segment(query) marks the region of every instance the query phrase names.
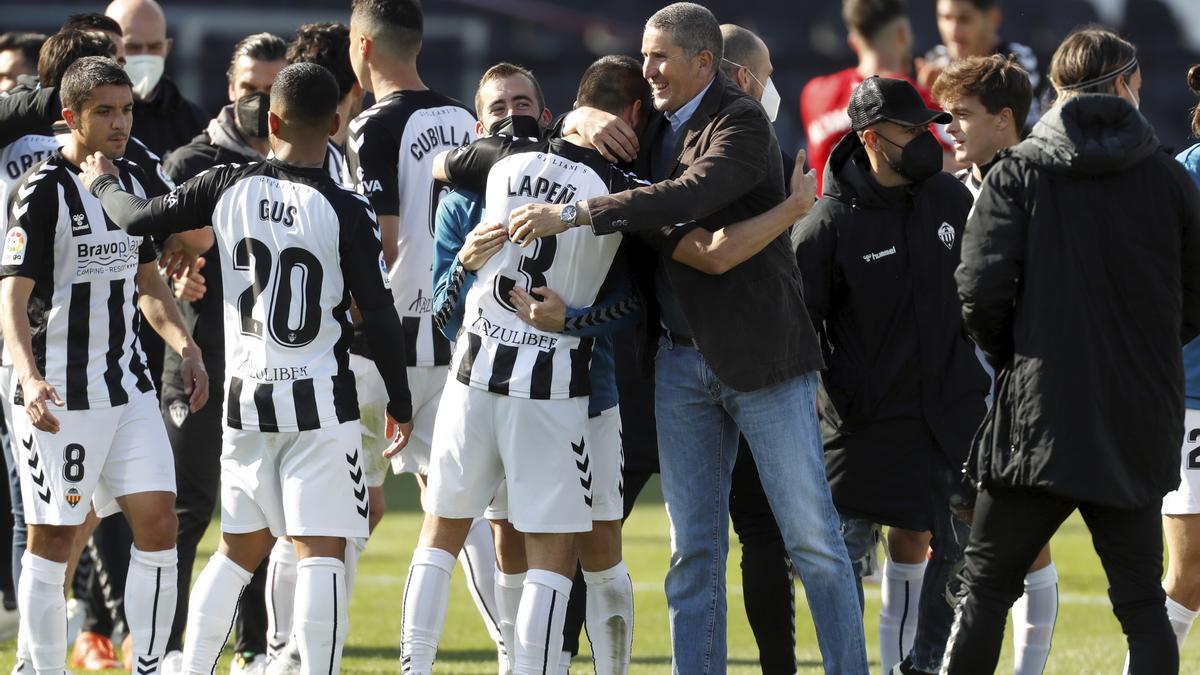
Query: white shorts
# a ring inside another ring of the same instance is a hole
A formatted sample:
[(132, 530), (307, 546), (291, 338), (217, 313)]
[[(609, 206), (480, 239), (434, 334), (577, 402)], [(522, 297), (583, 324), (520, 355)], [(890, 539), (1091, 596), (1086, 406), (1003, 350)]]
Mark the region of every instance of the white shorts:
[(23, 406), (12, 405), (12, 439), (15, 461), (19, 468), (26, 523), (41, 525), (71, 526), (83, 524), (91, 504), (102, 518), (118, 512), (117, 498), (143, 492), (176, 492), (173, 455), (154, 393), (133, 392), (127, 404), (106, 408), (82, 410), (49, 409), (60, 422), (60, 431), (54, 434), (34, 429)]
[(587, 398), (535, 400), (498, 395), (450, 379), (446, 382), (441, 409), (435, 427), (428, 484), (422, 498), (425, 512), (445, 518), (471, 518), (483, 515), (502, 481), (507, 479), (509, 520), (518, 531), (540, 533), (570, 533), (590, 531), (592, 520), (592, 472), (587, 427)]
[(221, 527), (223, 532), (240, 535), (268, 528), (274, 536), (367, 537), (369, 509), (358, 423), (348, 422), (331, 427), (299, 432), (265, 432), (224, 429), (221, 462)]
[[(610, 521), (621, 520), (623, 516), (623, 453), (621, 433), (621, 421), (618, 407), (613, 407), (588, 420), (588, 440), (593, 476), (592, 521)], [(508, 499), (507, 482), (502, 482), (483, 516), (490, 520), (508, 520)]]
[(1185, 432), (1181, 452), (1180, 487), (1164, 496), (1161, 513), (1165, 515), (1183, 515), (1200, 514), (1200, 410), (1185, 409)]
[[(427, 366), (423, 367), (408, 367), (407, 372), (412, 402), (414, 429), (411, 438), (401, 453), (390, 460), (394, 474), (411, 473), (425, 475), (429, 473), (431, 447), (435, 423), (444, 386), (450, 371), (447, 366)], [(381, 405), (386, 405), (386, 391), (382, 395), (385, 400)], [(360, 408), (363, 401), (360, 394)]]
[(389, 461), (382, 454), (389, 444), (386, 434), (386, 408), (388, 397), (384, 382), (372, 360), (356, 354), (351, 354), (349, 363), (355, 377), (360, 416), (359, 422), (367, 485), (371, 487), (378, 487), (383, 485), (389, 466)]

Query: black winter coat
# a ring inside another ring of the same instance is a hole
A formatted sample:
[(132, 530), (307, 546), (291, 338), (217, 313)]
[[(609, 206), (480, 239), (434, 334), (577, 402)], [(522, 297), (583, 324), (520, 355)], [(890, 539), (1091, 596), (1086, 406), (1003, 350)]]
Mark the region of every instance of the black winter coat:
[(1119, 97), (1083, 94), (1047, 112), (1026, 141), (1001, 153), (990, 167), (964, 237), (962, 263), (956, 274), (967, 328), (998, 371), (995, 402), (974, 442), (967, 470), (983, 488), (1032, 488), (1078, 501), (1120, 508), (1145, 507), (1178, 485), (1184, 409), (1181, 346), (1200, 332), (1200, 195), (1180, 164), (1162, 151), (1151, 127), (1138, 111)]
[(929, 529), (934, 511), (929, 497), (944, 481), (940, 474), (960, 471), (974, 433), (984, 414), (988, 379), (965, 332), (953, 274), (960, 257), (961, 234), (973, 201), (967, 188), (944, 171), (916, 185), (883, 188), (870, 176), (868, 159), (856, 134), (848, 134), (833, 151), (824, 179), (825, 195), (793, 231), (806, 306), (821, 338), (825, 361), (820, 416), (826, 448), (826, 467), (835, 502), (841, 512), (911, 529)]

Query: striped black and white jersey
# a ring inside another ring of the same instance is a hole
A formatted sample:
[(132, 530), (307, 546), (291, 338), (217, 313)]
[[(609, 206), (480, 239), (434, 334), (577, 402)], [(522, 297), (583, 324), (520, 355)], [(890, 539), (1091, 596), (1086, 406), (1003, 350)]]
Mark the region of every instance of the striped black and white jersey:
[[(103, 176), (93, 187), (116, 222), (133, 232), (163, 234), (213, 225), (220, 262), (224, 321), (226, 425), (236, 429), (266, 432), (292, 432), (313, 430), (359, 419), (354, 373), (350, 370), (348, 349), (353, 335), (349, 310), (352, 297), (364, 315), (380, 308), (393, 312), (375, 216), (365, 197), (335, 184), (326, 167), (298, 167), (270, 157), (266, 162), (215, 167), (192, 178), (165, 197), (149, 201), (131, 200)], [(398, 361), (399, 376), (383, 372), (392, 399), (408, 396), (403, 364)], [(405, 346), (397, 319), (394, 350), (403, 356)]]
[(6, 184), (10, 188), (14, 187), (24, 174), (30, 170), (34, 165), (48, 158), (59, 146), (57, 140), (51, 136), (36, 134), (28, 134), (0, 149), (0, 181)]
[(392, 292), (408, 338), (411, 366), (447, 365), (450, 361), (451, 345), (432, 324), (432, 272), (434, 219), (440, 198), (449, 191), (449, 186), (432, 178), (433, 158), (443, 151), (466, 145), (475, 139), (475, 119), (469, 109), (457, 101), (430, 90), (393, 92), (352, 120), (347, 145), (349, 166), (358, 191), (369, 198), (379, 216), (399, 216), (399, 237), (398, 256), (389, 273)]
[[(466, 294), (463, 325), (451, 368), (460, 382), (498, 394), (533, 399), (556, 399), (590, 395), (591, 339), (541, 331), (520, 320), (508, 294), (516, 287), (530, 290), (547, 286), (562, 296), (568, 307), (591, 307), (608, 274), (622, 239), (618, 236), (596, 236), (589, 227), (577, 227), (552, 237), (539, 238), (524, 249), (509, 241), (476, 272), (476, 279)], [(529, 203), (569, 204), (647, 184), (607, 163), (597, 151), (573, 145), (561, 139), (544, 140), (495, 135), (448, 154), (445, 167), (451, 183), (469, 186), (480, 184), (480, 176), (486, 175), (483, 222), (508, 222), (510, 210)]]
[[(137, 335), (141, 318), (137, 305), (136, 274), (140, 265), (155, 261), (154, 247), (149, 238), (128, 235), (106, 216), (98, 200), (86, 191), (78, 176), (78, 169), (55, 150), (50, 157), (34, 167), (10, 195), (10, 216), (0, 261), (0, 277), (21, 276), (35, 281), (29, 304), (33, 351), (37, 367), (65, 401), (69, 410), (96, 409), (124, 405), (135, 391), (148, 393), (153, 387)], [(132, 162), (116, 160), (122, 186), (131, 193), (145, 196), (144, 175)], [(20, 387), (14, 387), (14, 403), (23, 404)]]

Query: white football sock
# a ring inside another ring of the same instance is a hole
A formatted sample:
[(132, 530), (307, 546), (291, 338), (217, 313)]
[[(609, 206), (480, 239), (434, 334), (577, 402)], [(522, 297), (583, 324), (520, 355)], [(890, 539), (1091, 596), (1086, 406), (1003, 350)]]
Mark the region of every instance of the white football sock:
[(131, 546), (131, 555), (125, 588), (124, 603), (127, 624), (131, 635), (134, 659), (133, 672), (143, 675), (149, 675), (160, 672), (161, 662), (166, 653), (166, 648), (174, 617), (177, 598), (177, 553), (175, 548), (161, 551), (147, 552)]
[(343, 646), (348, 630), (349, 615), (344, 562), (335, 558), (327, 557), (313, 557), (298, 560), (294, 623), (294, 631), (301, 658), (301, 672), (307, 675), (312, 674), (339, 673)]
[(913, 645), (918, 621), (919, 602), (927, 563), (907, 564), (885, 560), (883, 580), (881, 586), (881, 605), (878, 630), (879, 636), (881, 672), (887, 674), (907, 656)]
[(1014, 604), (1012, 610), (1014, 657), (1014, 675), (1041, 675), (1048, 659), (1058, 610), (1058, 580), (1056, 566), (1052, 563), (1046, 567), (1026, 575), (1024, 582), (1025, 593)]
[(514, 675), (541, 675), (545, 673), (557, 673), (563, 645), (563, 632), (566, 610), (572, 585), (572, 579), (550, 571), (541, 569), (530, 569), (526, 575), (517, 617), (515, 641), (515, 662)]
[(20, 615), (20, 629), (26, 637), (29, 648), (30, 661), (35, 673), (63, 673), (65, 669), (67, 647), (66, 636), (66, 604), (64, 589), (67, 564), (57, 563), (33, 554), (27, 550), (22, 556), (22, 569), (18, 584), (18, 603)]
[(491, 527), (485, 518), (476, 518), (472, 523), (463, 547), (458, 556), (458, 561), (464, 568), (468, 591), (475, 603), (491, 639), (499, 648), (504, 646), (497, 613), (496, 587), (494, 573), (496, 565), (495, 549)]
[(365, 552), (368, 540), (367, 538), (348, 538), (344, 555), (345, 561), (347, 593), (352, 593), (356, 577), (358, 564), (362, 554)]
[(585, 620), (588, 638), (591, 644), (596, 675), (624, 675), (629, 669), (633, 635), (633, 587), (627, 566), (622, 561), (610, 569), (598, 572), (582, 571), (586, 586), (586, 603)]
[(272, 548), (268, 565), (266, 578), (267, 642), (268, 657), (273, 658), (279, 655), (287, 645), (292, 632), (297, 570), (295, 548), (291, 541), (280, 537)]
[(525, 580), (525, 573), (513, 574), (506, 574), (496, 568), (494, 574), (497, 617), (511, 671), (515, 666), (516, 622)]
[(1194, 611), (1189, 609), (1168, 596), (1165, 601), (1168, 618), (1176, 636), (1178, 645), (1181, 650), (1192, 625), (1200, 613), (1200, 611)]
[(572, 656), (570, 652), (566, 650), (563, 650), (560, 657), (558, 675), (569, 675)]
[(253, 572), (242, 568), (220, 552), (215, 552), (193, 584), (185, 634), (183, 665), (184, 672), (193, 675), (208, 675), (213, 672), (222, 649), (232, 629), (238, 602), (246, 585), (250, 582)]
[(437, 548), (423, 547), (414, 551), (403, 599), (401, 657), (403, 673), (415, 675), (430, 675), (432, 668), (448, 608), (450, 582), (455, 559), (449, 552)]

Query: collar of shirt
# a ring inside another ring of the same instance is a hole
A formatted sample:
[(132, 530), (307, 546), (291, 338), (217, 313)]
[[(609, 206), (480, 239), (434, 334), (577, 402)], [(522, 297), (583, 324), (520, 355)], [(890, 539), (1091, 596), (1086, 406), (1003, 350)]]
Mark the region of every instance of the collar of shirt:
[(664, 111), (664, 115), (670, 124), (672, 133), (678, 133), (694, 114), (704, 96), (715, 81), (715, 76), (693, 99), (674, 112), (668, 112)]

